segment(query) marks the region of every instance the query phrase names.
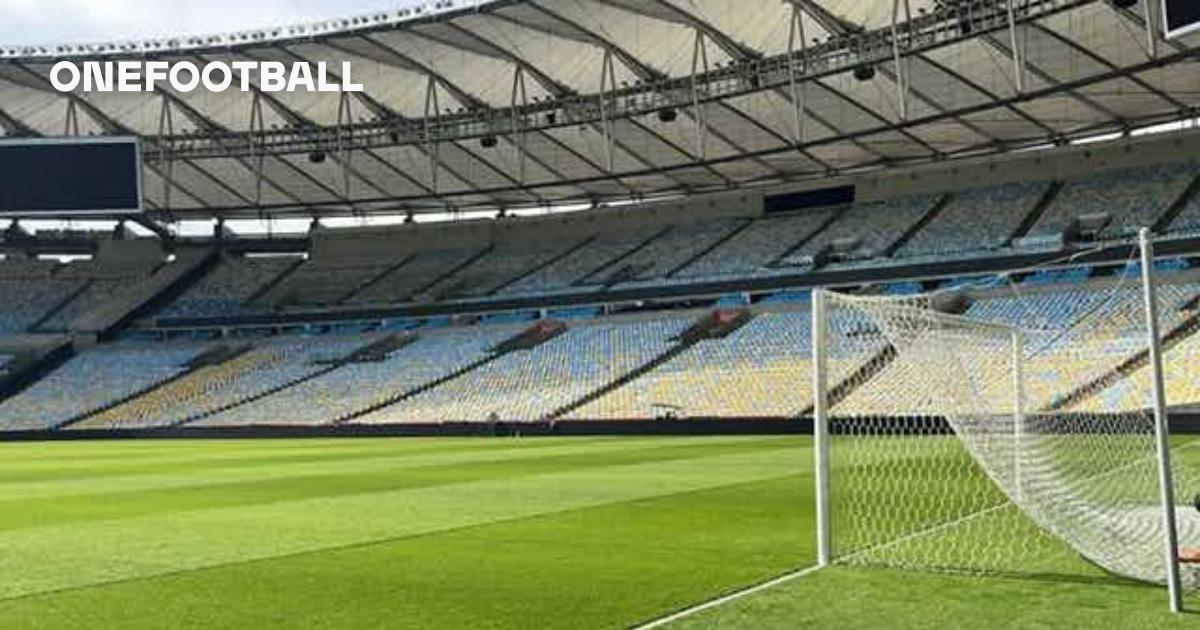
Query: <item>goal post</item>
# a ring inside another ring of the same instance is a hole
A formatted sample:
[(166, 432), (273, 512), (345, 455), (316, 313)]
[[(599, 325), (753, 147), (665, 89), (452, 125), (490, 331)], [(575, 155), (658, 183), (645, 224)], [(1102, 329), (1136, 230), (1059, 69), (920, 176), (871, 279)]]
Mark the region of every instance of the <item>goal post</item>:
[(1163, 367), (1161, 337), (1158, 313), (1159, 306), (1154, 275), (1154, 248), (1149, 229), (1143, 228), (1139, 234), (1139, 245), (1143, 294), (1146, 316), (1146, 326), (1148, 341), (1148, 356), (1152, 376), (1151, 380), (1152, 398), (1155, 423), (1155, 438), (1158, 464), (1160, 499), (1162, 508), (1164, 559), (1170, 606), (1172, 611), (1177, 613), (1183, 611), (1183, 601), (1179, 561), (1178, 528), (1175, 506), (1173, 473), (1171, 462), (1169, 422), (1167, 408)]
[[(1075, 574), (1099, 571), (1168, 586), (1172, 610), (1182, 610), (1182, 589), (1196, 586), (1197, 574), (1180, 575), (1179, 544), (1200, 546), (1200, 514), (1175, 509), (1179, 479), (1173, 479), (1162, 360), (1164, 334), (1177, 339), (1185, 313), (1182, 287), (1155, 287), (1152, 241), (1143, 231), (1139, 265), (1129, 264), (1115, 275), (1067, 290), (1014, 295), (988, 288), (951, 301), (935, 294), (899, 297), (848, 295), (818, 289), (813, 292), (812, 368), (818, 562), (985, 574)], [(1187, 484), (1200, 478), (1184, 470)]]
[(818, 566), (827, 566), (833, 558), (829, 484), (830, 467), (829, 440), (827, 348), (827, 324), (826, 291), (818, 288), (813, 293), (811, 304), (813, 310), (811, 319), (813, 328), (811, 349), (812, 353), (814, 444), (815, 459), (816, 501)]

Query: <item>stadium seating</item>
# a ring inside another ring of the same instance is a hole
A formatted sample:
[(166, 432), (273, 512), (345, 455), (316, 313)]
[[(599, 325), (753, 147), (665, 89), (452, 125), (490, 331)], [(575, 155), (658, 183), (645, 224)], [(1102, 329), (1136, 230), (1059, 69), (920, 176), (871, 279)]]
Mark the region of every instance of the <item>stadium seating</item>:
[(1180, 212), (1171, 223), (1169, 227), (1172, 232), (1192, 235), (1200, 233), (1200, 190), (1187, 200)]
[(643, 419), (671, 413), (683, 417), (787, 417), (799, 414), (812, 401), (809, 367), (811, 326), (808, 310), (763, 313), (724, 339), (703, 340), (649, 374), (571, 413), (569, 417), (576, 419)]
[(86, 280), (76, 277), (57, 277), (54, 273), (58, 264), (52, 261), (26, 260), (6, 260), (0, 263), (0, 294), (3, 298), (0, 302), (0, 335), (21, 333), (27, 330), (55, 308), (85, 286)]
[(588, 275), (636, 248), (648, 238), (645, 233), (635, 231), (600, 234), (572, 254), (525, 277), (500, 291), (500, 295), (515, 295), (552, 292), (569, 288)]
[(1035, 225), (1032, 233), (1055, 233), (1065, 231), (1074, 219), (1086, 215), (1105, 213), (1111, 217), (1111, 223), (1105, 234), (1109, 236), (1130, 235), (1139, 228), (1153, 226), (1165, 212), (1182, 194), (1200, 172), (1200, 166), (1194, 163), (1179, 163), (1117, 170), (1068, 182), (1053, 203)]
[[(745, 219), (717, 219), (689, 225), (678, 225), (622, 261), (617, 267), (631, 270), (631, 279), (642, 281), (652, 281), (662, 278), (747, 223)], [(621, 269), (603, 269), (587, 277), (584, 282), (594, 284), (605, 283), (612, 273)]]
[(160, 317), (211, 317), (237, 315), (249, 310), (246, 301), (298, 262), (295, 257), (237, 257), (223, 255), (215, 268), (174, 301), (161, 313)]
[[(677, 337), (696, 318), (693, 311), (605, 315), (611, 309), (655, 307), (649, 303), (550, 307), (508, 303), (494, 312), (426, 315), (364, 311), (345, 321), (300, 320), (232, 331), (225, 342), (172, 341), (103, 343), (76, 355), (40, 381), (0, 404), (0, 429), (51, 428), (72, 420), (71, 429), (287, 424), (536, 421), (562, 411), (568, 419), (635, 419), (662, 416), (742, 418), (792, 416), (809, 407), (809, 291), (780, 289), (766, 296), (725, 287), (704, 297), (707, 305), (754, 310), (752, 321), (725, 337), (681, 345)], [(423, 251), (418, 240), (390, 241), (391, 233), (377, 233), (361, 252), (352, 238), (330, 239), (315, 258), (221, 254), (212, 267), (157, 311), (155, 319), (235, 317), (297, 307), (398, 305), (406, 302), (525, 296), (608, 287), (620, 289), (801, 272), (794, 263), (837, 253), (824, 263), (841, 272), (862, 265), (903, 263), (999, 252), (1053, 184), (1037, 181), (962, 191), (945, 197), (926, 195), (761, 216), (698, 216), (691, 222), (662, 222), (564, 232), (575, 236), (524, 240), (518, 223), (481, 224), (463, 246), (450, 229)], [(1063, 393), (1061, 374), (1102, 374), (1140, 346), (1137, 312), (1120, 313), (1116, 320), (1132, 322), (1126, 331), (1106, 331), (1102, 361), (1062, 355), (1073, 336), (1039, 336), (1038, 331), (1065, 331), (1084, 316), (1111, 307), (1112, 286), (1138, 274), (1135, 264), (1124, 269), (1050, 268), (999, 278), (945, 280), (941, 286), (968, 286), (976, 297), (966, 315), (1020, 327), (1042, 346), (1027, 368), (1045, 376), (1028, 392), (1029, 400), (1045, 405)], [(166, 277), (173, 264), (153, 238), (104, 243), (93, 258), (69, 263), (23, 259), (0, 260), (0, 335), (64, 330)], [(1200, 173), (1195, 163), (1118, 170), (1067, 182), (1034, 226), (1032, 234), (1064, 229), (1080, 214), (1108, 211), (1115, 219), (1106, 236), (1127, 235), (1130, 228), (1158, 220)], [(1155, 265), (1166, 281), (1162, 327), (1169, 330), (1191, 315), (1180, 306), (1199, 293), (1188, 261), (1176, 258)], [(502, 352), (496, 347), (541, 317), (566, 321), (567, 331), (531, 349)], [(938, 280), (871, 280), (857, 289), (865, 294), (914, 295)], [(1200, 387), (1169, 356), (1173, 397), (1200, 404)], [(188, 362), (220, 343), (243, 344), (233, 356), (189, 370)], [(1200, 197), (1182, 204), (1173, 224), (1178, 230), (1200, 229)], [(413, 333), (415, 341), (371, 357), (351, 356), (374, 342)], [(871, 347), (860, 356), (841, 357), (830, 373), (846, 375), (870, 357)], [(1080, 405), (1109, 403), (1137, 392), (1112, 389)], [(184, 246), (175, 260), (197, 262), (213, 250)], [(1192, 357), (1200, 343), (1188, 338), (1172, 350), (1172, 357)], [(153, 338), (155, 320), (137, 322), (132, 337)], [(653, 368), (617, 388), (603, 389), (645, 364)], [(863, 402), (850, 393), (845, 409)], [(1129, 298), (1133, 283), (1116, 290)], [(219, 334), (209, 327), (192, 336)]]
[(468, 249), (446, 250), (435, 249), (418, 253), (413, 259), (379, 279), (350, 298), (346, 303), (359, 305), (400, 303), (410, 301), (421, 291), (428, 288), (445, 274), (449, 273), (480, 254), (480, 250)]
[(664, 318), (645, 321), (584, 323), (533, 349), (513, 351), (463, 377), (361, 419), (364, 423), (386, 423), (504, 420), (528, 421), (544, 419), (550, 413), (617, 379), (664, 352), (673, 345), (672, 338), (685, 328), (689, 320), (682, 318)]
[(268, 304), (276, 308), (297, 306), (306, 307), (318, 307), (335, 305), (357, 288), (388, 269), (391, 263), (386, 260), (360, 261), (355, 264), (331, 264), (309, 261), (263, 295), (258, 301), (262, 304)]
[(769, 265), (779, 259), (804, 240), (814, 235), (835, 211), (825, 209), (759, 219), (716, 249), (701, 257), (679, 273), (679, 277), (697, 279), (715, 279), (743, 275), (751, 275), (776, 272)]
[(864, 260), (883, 255), (905, 232), (930, 210), (936, 199), (930, 196), (918, 196), (894, 200), (854, 204), (843, 212), (831, 225), (800, 248), (794, 255), (801, 256), (815, 256), (840, 240), (852, 240), (858, 243), (853, 250), (842, 253), (845, 258)]
[(200, 368), (186, 376), (126, 403), (99, 413), (71, 427), (80, 429), (97, 428), (144, 428), (174, 424), (232, 398), (230, 394), (236, 392), (235, 384), (241, 381), (253, 381), (257, 372), (270, 369), (273, 365), (289, 358), (284, 344), (269, 344), (268, 347), (251, 350), (225, 362)]
[(16, 396), (0, 403), (0, 430), (45, 430), (100, 409), (177, 375), (185, 370), (187, 362), (204, 350), (203, 344), (186, 344), (165, 346), (155, 343), (138, 343), (124, 342), (107, 347), (86, 351), (72, 358), (64, 365)]
[(1045, 194), (1050, 184), (1046, 182), (1027, 182), (965, 191), (955, 195), (943, 209), (907, 243), (898, 250), (897, 257), (909, 257), (959, 254), (967, 252), (984, 252), (1001, 247)]
[(212, 423), (238, 423), (266, 419), (277, 424), (328, 424), (365, 410), (392, 397), (424, 385), (482, 358), (498, 343), (513, 333), (512, 328), (478, 328), (426, 334), (413, 343), (394, 352), (382, 361), (350, 363), (299, 385), (226, 414)]
[(523, 276), (565, 254), (574, 247), (582, 244), (582, 239), (574, 242), (556, 243), (535, 242), (519, 243), (497, 247), (467, 267), (445, 279), (428, 290), (435, 297), (450, 299), (488, 296)]
[(358, 335), (330, 335), (307, 339), (291, 339), (267, 350), (273, 353), (272, 359), (264, 362), (264, 369), (255, 370), (204, 397), (191, 399), (172, 409), (172, 414), (180, 420), (200, 426), (271, 424), (290, 423), (292, 411), (274, 415), (267, 415), (277, 408), (258, 404), (269, 399), (286, 400), (294, 410), (310, 404), (303, 398), (291, 398), (289, 389), (332, 367), (334, 363), (371, 342), (374, 337)]
[(78, 282), (87, 285), (61, 308), (56, 311), (40, 328), (48, 330), (66, 330), (74, 319), (80, 315), (97, 308), (104, 302), (111, 300), (130, 290), (139, 283), (149, 278), (156, 268), (141, 261), (124, 264), (109, 264), (99, 260), (88, 260), (66, 264), (55, 274), (56, 278)]

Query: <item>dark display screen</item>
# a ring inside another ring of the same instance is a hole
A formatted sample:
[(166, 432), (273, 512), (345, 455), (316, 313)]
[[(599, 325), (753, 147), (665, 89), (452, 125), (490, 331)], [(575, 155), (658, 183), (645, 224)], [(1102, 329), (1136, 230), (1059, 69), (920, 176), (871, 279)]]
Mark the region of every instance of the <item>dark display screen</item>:
[(1168, 35), (1179, 35), (1200, 28), (1200, 0), (1164, 0), (1164, 9)]
[(104, 215), (137, 213), (141, 211), (140, 180), (140, 160), (137, 142), (131, 139), (97, 141), (81, 140), (10, 140), (0, 141), (0, 216), (67, 215)]

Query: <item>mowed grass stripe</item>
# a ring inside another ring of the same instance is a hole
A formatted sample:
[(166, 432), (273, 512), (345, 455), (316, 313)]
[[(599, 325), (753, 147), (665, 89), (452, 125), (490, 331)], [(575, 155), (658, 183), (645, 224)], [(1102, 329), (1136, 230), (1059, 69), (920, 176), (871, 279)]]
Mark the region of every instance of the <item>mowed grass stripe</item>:
[[(322, 446), (312, 446), (298, 449), (281, 443), (277, 446), (257, 449), (223, 448), (221, 443), (207, 443), (192, 450), (141, 450), (136, 442), (77, 442), (63, 443), (58, 459), (40, 457), (38, 461), (0, 460), (0, 484), (29, 481), (135, 475), (159, 475), (166, 469), (180, 470), (259, 465), (265, 463), (285, 464), (318, 461), (337, 461), (353, 457), (394, 456), (409, 453), (476, 451), (490, 449), (489, 441), (483, 438), (458, 441), (386, 439), (374, 440), (347, 440)], [(563, 440), (532, 441), (531, 448), (550, 447)]]
[(803, 469), (810, 452), (807, 441), (796, 438), (788, 448), (777, 442), (760, 452), (698, 457), (671, 461), (596, 467), (550, 474), (468, 482), (373, 493), (184, 512), (10, 531), (0, 535), (0, 597), (11, 597), (193, 569), (480, 525), (487, 523), (781, 477)]
[[(554, 473), (603, 466), (615, 466), (761, 451), (769, 442), (746, 441), (685, 443), (661, 440), (656, 443), (631, 445), (627, 449), (615, 444), (586, 447), (562, 445), (556, 448), (497, 448), (494, 452), (446, 453), (287, 466), (272, 465), (250, 471), (238, 469), (148, 478), (144, 476), (123, 479), (135, 490), (113, 491), (112, 478), (97, 480), (95, 493), (73, 495), (38, 491), (40, 487), (63, 484), (33, 484), (22, 489), (24, 496), (37, 498), (8, 499), (8, 488), (0, 499), (0, 531), (213, 508), (257, 505), (321, 497), (329, 497)], [(82, 481), (69, 484), (75, 494), (87, 490), (88, 483)], [(146, 488), (151, 481), (170, 484)]]
[(620, 628), (812, 562), (811, 479), (781, 478), (518, 519), (350, 548), (328, 550), (91, 587), (0, 602), (0, 619), (10, 628), (175, 628), (250, 627), (266, 629), (319, 628)]
[[(583, 453), (622, 452), (689, 445), (764, 444), (780, 438), (754, 438), (678, 439), (659, 438), (624, 441), (609, 439), (581, 442), (559, 439), (507, 440), (477, 439), (466, 445), (448, 448), (433, 440), (415, 442), (402, 439), (378, 440), (370, 449), (327, 452), (315, 451), (304, 456), (288, 455), (286, 460), (270, 453), (252, 459), (209, 456), (200, 461), (190, 458), (137, 465), (132, 473), (121, 464), (95, 466), (90, 475), (87, 465), (80, 465), (77, 471), (67, 476), (34, 477), (27, 480), (0, 481), (0, 498), (15, 499), (173, 488), (256, 479), (269, 479), (372, 470), (387, 466), (410, 467), (450, 463), (464, 464)], [(140, 456), (138, 445), (109, 443), (103, 447), (105, 451), (125, 449), (133, 461)], [(75, 451), (70, 455), (86, 461), (89, 451)]]

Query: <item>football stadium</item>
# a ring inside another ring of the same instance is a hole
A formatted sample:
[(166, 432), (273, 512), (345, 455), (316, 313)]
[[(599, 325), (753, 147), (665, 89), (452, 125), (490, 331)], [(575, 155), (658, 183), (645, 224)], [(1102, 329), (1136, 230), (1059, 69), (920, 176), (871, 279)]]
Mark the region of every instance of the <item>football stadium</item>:
[[(0, 628), (1192, 628), (1200, 624), (1200, 7), (1195, 0), (455, 0), (299, 3), (265, 20), (249, 17), (267, 3), (53, 2), (62, 30), (22, 22), (37, 3), (1, 2), (0, 81)], [(157, 12), (168, 22), (144, 33), (100, 21)]]

